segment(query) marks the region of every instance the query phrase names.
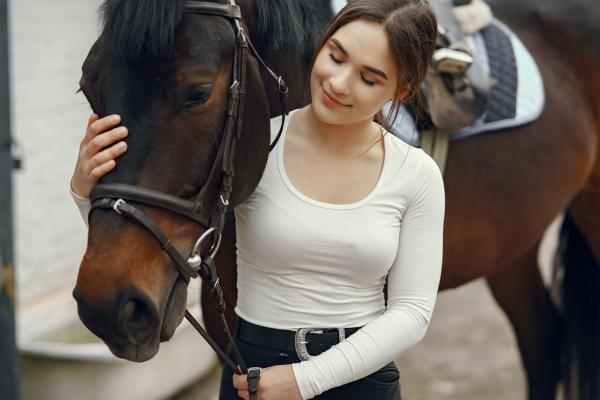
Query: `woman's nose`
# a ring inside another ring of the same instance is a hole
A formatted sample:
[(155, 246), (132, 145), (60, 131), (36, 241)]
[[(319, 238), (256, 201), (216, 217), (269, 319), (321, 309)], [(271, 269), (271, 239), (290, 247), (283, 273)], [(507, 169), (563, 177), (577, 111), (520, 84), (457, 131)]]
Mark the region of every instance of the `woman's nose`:
[(336, 74), (331, 76), (329, 80), (331, 90), (333, 94), (340, 96), (344, 96), (350, 94), (350, 81), (351, 75), (349, 69), (343, 69)]

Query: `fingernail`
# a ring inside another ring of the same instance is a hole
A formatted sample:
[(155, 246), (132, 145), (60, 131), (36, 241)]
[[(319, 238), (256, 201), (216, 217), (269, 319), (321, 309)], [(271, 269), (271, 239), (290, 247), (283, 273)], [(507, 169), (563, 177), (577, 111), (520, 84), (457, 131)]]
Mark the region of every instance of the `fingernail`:
[(115, 115), (112, 117), (112, 121), (115, 123), (118, 123), (120, 120), (121, 119), (119, 115)]

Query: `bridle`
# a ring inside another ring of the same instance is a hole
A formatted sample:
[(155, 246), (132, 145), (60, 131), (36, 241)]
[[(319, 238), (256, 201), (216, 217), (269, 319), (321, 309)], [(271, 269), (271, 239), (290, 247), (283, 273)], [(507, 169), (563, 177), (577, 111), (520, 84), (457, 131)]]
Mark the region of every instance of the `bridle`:
[[(242, 133), (242, 119), (245, 107), (247, 55), (248, 48), (260, 64), (278, 83), (283, 116), (282, 125), (274, 141), (270, 146), (270, 152), (274, 147), (281, 136), (285, 119), (288, 88), (282, 77), (275, 74), (264, 62), (248, 38), (241, 24), (241, 12), (234, 0), (229, 0), (229, 4), (221, 4), (189, 0), (184, 3), (185, 13), (224, 17), (230, 21), (235, 35), (236, 45), (233, 62), (232, 75), (232, 83), (229, 89), (227, 116), (225, 128), (218, 146), (217, 154), (209, 175), (205, 183), (193, 200), (187, 200), (158, 191), (132, 185), (116, 183), (106, 184), (98, 184), (91, 193), (91, 212), (97, 209), (113, 210), (118, 214), (137, 223), (146, 229), (159, 243), (161, 247), (169, 256), (187, 283), (193, 278), (201, 276), (210, 288), (218, 309), (224, 330), (227, 336), (237, 363), (233, 362), (200, 325), (187, 309), (185, 313), (186, 318), (234, 371), (238, 371), (238, 364), (243, 374), (256, 375), (256, 369), (248, 369), (232, 337), (225, 318), (225, 305), (223, 293), (215, 267), (214, 258), (218, 250), (225, 221), (225, 215), (229, 208), (234, 174), (234, 159), (237, 141)], [(192, 247), (189, 256), (185, 257), (179, 253), (166, 235), (141, 210), (128, 202), (139, 203), (170, 211), (188, 218), (202, 225), (206, 229)], [(220, 176), (220, 185), (217, 207), (212, 213), (204, 205), (211, 183)], [(207, 245), (203, 255), (199, 253), (202, 244)], [(257, 387), (258, 377), (248, 383)]]

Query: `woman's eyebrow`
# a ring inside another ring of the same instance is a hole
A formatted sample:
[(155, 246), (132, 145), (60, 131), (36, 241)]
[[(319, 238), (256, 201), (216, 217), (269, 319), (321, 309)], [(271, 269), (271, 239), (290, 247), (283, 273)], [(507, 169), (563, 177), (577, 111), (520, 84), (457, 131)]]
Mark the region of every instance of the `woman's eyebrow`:
[[(385, 79), (385, 80), (389, 80), (386, 74), (382, 71), (376, 68), (370, 66), (364, 65), (363, 64), (363, 68)], [(341, 43), (335, 38), (331, 38), (330, 40), (344, 55), (348, 56), (348, 53)]]

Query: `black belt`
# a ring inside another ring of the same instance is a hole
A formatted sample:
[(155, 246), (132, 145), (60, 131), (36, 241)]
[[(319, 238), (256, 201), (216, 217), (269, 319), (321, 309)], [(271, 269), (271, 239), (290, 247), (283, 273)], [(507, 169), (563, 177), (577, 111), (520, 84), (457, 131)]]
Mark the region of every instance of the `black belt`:
[[(250, 344), (273, 349), (283, 352), (297, 354), (296, 350), (296, 346), (298, 331), (277, 329), (257, 325), (238, 317), (236, 337)], [(340, 330), (336, 329), (324, 329), (317, 332), (307, 332), (305, 336), (305, 347), (310, 355), (317, 355), (327, 350), (336, 344), (340, 342)], [(360, 327), (343, 329), (344, 336), (348, 337), (358, 331)]]

